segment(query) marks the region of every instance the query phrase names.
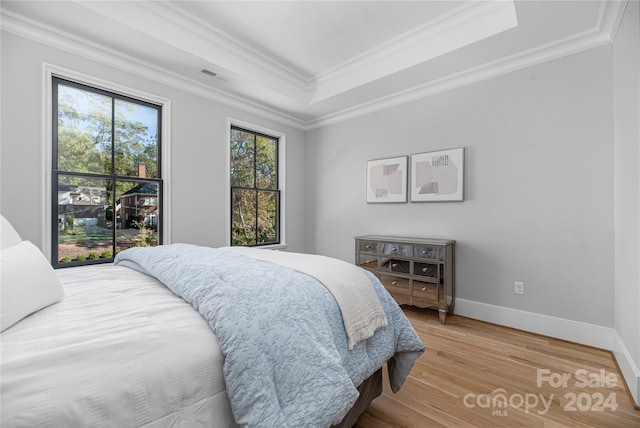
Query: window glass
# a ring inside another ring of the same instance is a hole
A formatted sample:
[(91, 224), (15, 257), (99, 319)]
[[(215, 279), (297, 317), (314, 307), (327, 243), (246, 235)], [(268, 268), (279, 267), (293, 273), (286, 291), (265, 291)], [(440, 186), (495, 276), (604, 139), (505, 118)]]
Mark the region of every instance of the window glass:
[(277, 189), (277, 139), (267, 138), (261, 136), (257, 136), (256, 141), (256, 187), (262, 189), (269, 189), (273, 190)]
[(253, 188), (255, 175), (255, 135), (239, 129), (232, 129), (231, 134), (231, 185), (235, 187), (242, 187)]
[(279, 229), (280, 195), (278, 185), (278, 138), (268, 136), (244, 129), (232, 127), (231, 132), (230, 150), (231, 200), (231, 245), (259, 245), (276, 244), (280, 242)]
[(111, 98), (109, 97), (66, 85), (58, 85), (57, 142), (57, 153), (58, 169), (67, 171), (111, 174), (111, 153), (112, 149), (111, 130)]
[(258, 212), (259, 214), (257, 226), (257, 235), (256, 239), (258, 243), (272, 243), (278, 241), (278, 226), (277, 222), (278, 218), (278, 193), (273, 191), (258, 191)]
[(158, 246), (158, 219), (159, 209), (158, 202), (159, 188), (158, 183), (127, 181), (116, 181), (116, 252), (135, 246)]
[(109, 180), (99, 179), (81, 176), (58, 175), (57, 191), (58, 259), (61, 263), (68, 263), (74, 261), (96, 260), (102, 258), (111, 258), (113, 250), (112, 239), (112, 213), (108, 210), (112, 204)]
[(161, 240), (161, 206), (160, 135), (161, 107), (126, 96), (53, 77), (53, 115), (58, 118), (53, 127), (53, 154), (52, 183), (53, 221), (56, 226), (52, 230), (52, 264), (57, 267), (112, 261), (117, 252), (130, 247), (158, 245)]
[(249, 189), (242, 189), (236, 188), (232, 190), (232, 245), (254, 245), (257, 243), (256, 238), (256, 197), (257, 195), (256, 191)]
[(157, 178), (158, 143), (158, 110), (127, 101), (115, 100), (115, 125), (114, 129), (115, 141), (115, 150), (114, 157), (116, 174), (121, 176), (146, 177)]

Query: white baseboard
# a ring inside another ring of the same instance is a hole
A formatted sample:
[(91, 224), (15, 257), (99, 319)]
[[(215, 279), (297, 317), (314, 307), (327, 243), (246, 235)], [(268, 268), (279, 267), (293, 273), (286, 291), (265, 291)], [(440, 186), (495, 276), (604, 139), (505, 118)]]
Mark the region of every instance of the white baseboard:
[(590, 346), (613, 351), (613, 329), (585, 323), (529, 312), (462, 299), (455, 299), (455, 314), (531, 332)]
[(509, 308), (463, 299), (456, 299), (455, 306), (455, 314), (492, 323), (535, 333), (611, 351), (614, 356), (636, 404), (640, 406), (640, 371), (631, 356), (619, 335), (614, 329), (581, 322)]
[(614, 329), (613, 333), (614, 341), (614, 348), (612, 351), (622, 374), (635, 402), (636, 406), (640, 406), (640, 370), (631, 357), (631, 355), (628, 350), (619, 334)]

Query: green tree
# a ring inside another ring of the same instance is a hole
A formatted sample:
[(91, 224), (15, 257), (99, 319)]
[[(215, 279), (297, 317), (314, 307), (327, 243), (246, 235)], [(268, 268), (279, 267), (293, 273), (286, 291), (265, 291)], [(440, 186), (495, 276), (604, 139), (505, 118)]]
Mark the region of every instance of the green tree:
[[(157, 177), (157, 161), (158, 157), (157, 136), (157, 129), (150, 131), (148, 126), (134, 119), (137, 109), (151, 109), (147, 107), (116, 99), (112, 109), (111, 97), (98, 94), (73, 87), (60, 85), (59, 90), (58, 115), (58, 158), (59, 168), (67, 171), (110, 174), (112, 145), (114, 142), (114, 173), (118, 175), (138, 177), (138, 163), (146, 164), (146, 177)], [(112, 122), (114, 132), (112, 136)]]
[(91, 137), (77, 128), (67, 127), (59, 127), (58, 132), (58, 169), (66, 171), (93, 173), (101, 173), (105, 167), (105, 161), (104, 156), (96, 147)]

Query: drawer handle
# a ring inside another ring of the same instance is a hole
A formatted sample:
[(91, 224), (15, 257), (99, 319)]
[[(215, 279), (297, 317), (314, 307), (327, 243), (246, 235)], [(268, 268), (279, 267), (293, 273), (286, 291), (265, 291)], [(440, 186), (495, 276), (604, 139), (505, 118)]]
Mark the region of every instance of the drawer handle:
[(392, 266), (392, 268), (395, 268), (399, 265), (397, 263), (393, 263)]
[(391, 284), (393, 285), (397, 285), (397, 281), (392, 281)]
[(422, 270), (422, 271), (426, 273), (428, 270), (425, 266)]
[(369, 249), (372, 247), (370, 245), (366, 245), (365, 248), (365, 249)]
[(426, 255), (427, 253), (427, 251), (426, 250), (422, 250), (421, 253), (422, 255)]
[(422, 291), (427, 291), (427, 287), (425, 286), (426, 287), (422, 287)]
[(396, 252), (399, 250), (395, 247), (393, 247), (392, 250), (392, 252)]

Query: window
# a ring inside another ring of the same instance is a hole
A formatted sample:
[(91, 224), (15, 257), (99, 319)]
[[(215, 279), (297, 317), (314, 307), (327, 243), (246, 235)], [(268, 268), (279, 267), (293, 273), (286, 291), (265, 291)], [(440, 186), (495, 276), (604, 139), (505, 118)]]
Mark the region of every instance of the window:
[(117, 252), (133, 246), (152, 246), (162, 242), (162, 180), (160, 156), (162, 106), (56, 77), (52, 81), (52, 263), (55, 268), (112, 261)]
[(231, 245), (237, 246), (241, 245), (254, 246), (276, 244), (280, 244), (280, 199), (278, 157), (279, 147), (279, 138), (231, 125), (230, 140), (231, 225)]

